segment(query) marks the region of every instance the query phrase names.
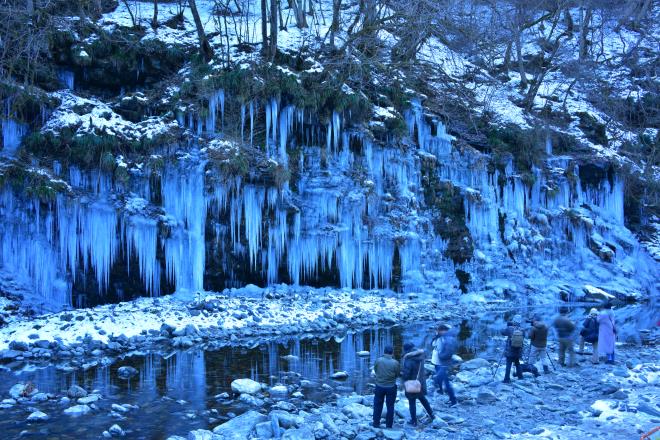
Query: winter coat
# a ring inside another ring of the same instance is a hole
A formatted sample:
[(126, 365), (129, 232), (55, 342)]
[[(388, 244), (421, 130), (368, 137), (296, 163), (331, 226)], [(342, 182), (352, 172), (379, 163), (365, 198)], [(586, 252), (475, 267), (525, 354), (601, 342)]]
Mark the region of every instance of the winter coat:
[(555, 319), (553, 324), (557, 332), (557, 336), (562, 339), (567, 339), (572, 337), (575, 329), (575, 325), (567, 316), (560, 315)]
[(505, 329), (501, 331), (501, 334), (508, 337), (507, 338), (505, 356), (508, 358), (516, 359), (514, 358), (520, 358), (522, 354), (522, 347), (511, 347), (511, 338), (513, 334), (514, 330), (521, 330), (519, 325), (513, 324), (515, 325), (509, 325)]
[(529, 335), (531, 345), (537, 348), (546, 348), (547, 344), (548, 329), (546, 325), (541, 322), (537, 322), (531, 329)]
[(437, 337), (433, 343), (434, 347), (432, 357), (432, 362), (434, 365), (451, 366), (453, 356), (456, 352), (458, 344), (456, 336), (456, 329), (451, 329), (442, 336)]
[(382, 357), (378, 358), (374, 365), (375, 379), (376, 385), (383, 387), (391, 387), (396, 386), (396, 380), (400, 373), (400, 364), (390, 355), (383, 355)]
[(599, 325), (597, 319), (594, 317), (590, 317), (585, 320), (583, 324), (583, 328), (580, 333), (583, 337), (585, 341), (592, 344), (598, 341), (599, 337)]
[(598, 317), (599, 328), (598, 337), (598, 353), (603, 356), (614, 353), (615, 349), (615, 332), (616, 334), (614, 319), (613, 315), (611, 311), (603, 311)]
[(409, 356), (410, 353), (404, 356), (403, 361), (403, 366), (401, 375), (402, 377), (402, 382), (418, 379), (421, 383), (421, 393), (410, 394), (406, 392), (406, 397), (414, 397), (425, 396), (427, 392), (426, 381), (426, 374), (424, 366), (424, 361), (425, 357), (424, 353), (416, 354)]

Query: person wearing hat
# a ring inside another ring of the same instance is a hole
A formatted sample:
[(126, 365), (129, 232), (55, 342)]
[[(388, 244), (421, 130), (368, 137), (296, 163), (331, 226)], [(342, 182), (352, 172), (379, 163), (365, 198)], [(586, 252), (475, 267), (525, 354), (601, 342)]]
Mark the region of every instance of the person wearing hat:
[(565, 358), (568, 351), (568, 358), (569, 356), (568, 364), (569, 368), (575, 366), (574, 338), (573, 333), (575, 330), (575, 324), (567, 317), (569, 310), (567, 307), (561, 307), (559, 311), (560, 315), (555, 318), (553, 325), (556, 331), (559, 345), (559, 353), (558, 360), (560, 365), (566, 366)]
[(505, 353), (506, 363), (505, 376), (503, 382), (508, 384), (510, 381), (510, 374), (512, 365), (515, 364), (516, 368), (516, 375), (518, 379), (523, 379), (522, 369), (520, 363), (524, 341), (524, 332), (521, 327), (522, 319), (521, 315), (515, 315), (511, 321), (507, 323), (507, 328), (501, 331), (502, 335), (507, 336), (506, 349)]
[(598, 309), (592, 308), (589, 313), (583, 324), (583, 327), (580, 332), (581, 339), (580, 340), (580, 352), (584, 354), (584, 348), (585, 342), (592, 344), (592, 358), (591, 360), (593, 364), (599, 364), (598, 343), (599, 324), (597, 320), (598, 314)]
[[(403, 364), (401, 375), (403, 384), (406, 389), (405, 394), (409, 403), (409, 409), (411, 418), (409, 422), (413, 427), (417, 425), (416, 402), (418, 399), (426, 411), (431, 421), (434, 419), (433, 411), (426, 397), (427, 392), (425, 371), (424, 364), (425, 355), (424, 350), (420, 349), (416, 350), (412, 343), (406, 342), (403, 347), (405, 353), (402, 360)], [(414, 392), (408, 392), (406, 382), (419, 381), (418, 390)]]
[(531, 347), (530, 352), (529, 363), (536, 366), (537, 362), (540, 362), (542, 366), (544, 374), (549, 374), (550, 372), (546, 357), (547, 338), (548, 334), (548, 328), (542, 321), (539, 315), (534, 315), (531, 321), (532, 327), (530, 330), (529, 335)]
[(453, 388), (449, 380), (449, 370), (453, 361), (453, 355), (456, 353), (457, 345), (456, 333), (448, 324), (442, 323), (438, 325), (436, 336), (433, 341), (432, 363), (435, 368), (434, 383), (437, 390), (442, 394), (444, 385), (444, 391), (449, 395), (448, 406), (455, 406), (457, 402)]

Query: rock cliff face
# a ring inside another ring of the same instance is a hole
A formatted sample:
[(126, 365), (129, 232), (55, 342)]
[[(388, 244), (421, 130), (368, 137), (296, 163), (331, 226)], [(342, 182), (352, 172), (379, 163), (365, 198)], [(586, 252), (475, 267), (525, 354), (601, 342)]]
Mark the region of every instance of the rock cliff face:
[[(400, 78), (403, 72), (368, 72), (366, 85), (358, 90), (354, 77), (335, 79), (331, 59), (318, 47), (283, 47), (275, 63), (260, 63), (252, 51), (237, 44), (230, 62), (197, 60), (195, 35), (185, 14), (157, 31), (128, 24), (124, 5), (86, 23), (64, 17), (56, 31), (50, 64), (54, 80), (27, 89), (8, 82), (3, 89), (4, 104), (0, 199), (1, 285), (24, 284), (29, 302), (47, 308), (94, 305), (147, 295), (182, 294), (254, 284), (265, 286), (279, 283), (449, 294), (469, 293), (472, 300), (533, 296), (540, 301), (581, 298), (599, 289), (606, 296), (642, 299), (657, 293), (658, 264), (653, 246), (654, 208), (640, 194), (640, 164), (626, 155), (615, 128), (603, 124), (602, 112), (582, 106), (581, 95), (567, 95), (569, 125), (539, 128), (539, 114), (513, 106), (508, 97), (495, 97), (469, 110), (451, 116), (437, 105), (457, 93), (434, 82)], [(449, 76), (468, 84), (467, 70), (483, 68), (454, 53), (462, 61), (435, 63)], [(448, 46), (428, 46), (422, 52), (450, 53)], [(476, 129), (465, 128), (470, 117), (481, 118)], [(646, 226), (646, 247), (639, 243), (641, 227)], [(162, 20), (179, 17), (166, 7)], [(505, 95), (510, 86), (505, 82), (499, 86)]]

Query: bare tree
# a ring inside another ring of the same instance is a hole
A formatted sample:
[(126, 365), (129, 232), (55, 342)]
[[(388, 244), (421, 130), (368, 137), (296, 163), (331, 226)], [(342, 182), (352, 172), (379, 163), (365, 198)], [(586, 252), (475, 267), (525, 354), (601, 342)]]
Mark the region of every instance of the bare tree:
[(275, 57), (277, 52), (278, 26), (278, 8), (279, 0), (270, 0), (270, 33), (269, 50), (268, 55), (271, 62)]
[(213, 58), (214, 52), (208, 41), (197, 7), (195, 0), (188, 0), (189, 5), (192, 13), (196, 28), (198, 36), (200, 47), (200, 51), (206, 62), (210, 61)]
[(261, 22), (262, 44), (262, 54), (265, 56), (269, 54), (268, 42), (267, 21), (267, 0), (260, 0), (261, 8)]
[(154, 5), (153, 12), (153, 16), (151, 21), (151, 25), (154, 30), (158, 28), (158, 0), (153, 0)]

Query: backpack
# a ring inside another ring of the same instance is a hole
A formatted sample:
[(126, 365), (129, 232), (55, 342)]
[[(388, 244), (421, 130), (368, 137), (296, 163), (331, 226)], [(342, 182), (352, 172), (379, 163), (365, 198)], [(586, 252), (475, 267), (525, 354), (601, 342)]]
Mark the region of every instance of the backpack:
[(513, 348), (521, 348), (523, 347), (524, 335), (523, 331), (519, 328), (514, 328), (510, 339), (510, 346)]

